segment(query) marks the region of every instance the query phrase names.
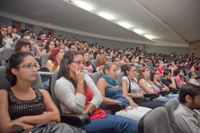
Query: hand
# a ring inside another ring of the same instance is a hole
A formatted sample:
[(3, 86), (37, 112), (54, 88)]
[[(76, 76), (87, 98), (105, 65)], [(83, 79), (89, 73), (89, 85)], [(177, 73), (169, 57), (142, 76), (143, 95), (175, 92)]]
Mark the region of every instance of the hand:
[(131, 109), (136, 108), (139, 106), (131, 99), (128, 100), (128, 101), (131, 107)]
[(32, 45), (35, 49), (37, 47), (36, 43), (31, 40), (30, 39), (31, 47)]
[(126, 107), (125, 110), (127, 113), (127, 110), (133, 110), (133, 109)]
[(33, 32), (33, 36), (37, 36), (34, 34)]
[(76, 74), (75, 72), (77, 83), (80, 82), (78, 83), (83, 83), (84, 81), (84, 76), (85, 74), (79, 70), (76, 69)]

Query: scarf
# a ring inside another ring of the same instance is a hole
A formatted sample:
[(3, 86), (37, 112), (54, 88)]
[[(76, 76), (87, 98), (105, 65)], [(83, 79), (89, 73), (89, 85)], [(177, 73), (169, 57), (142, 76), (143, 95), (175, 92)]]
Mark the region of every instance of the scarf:
[(111, 79), (111, 78), (104, 74), (102, 77), (103, 78), (110, 84), (113, 85), (118, 85), (117, 81), (115, 79)]

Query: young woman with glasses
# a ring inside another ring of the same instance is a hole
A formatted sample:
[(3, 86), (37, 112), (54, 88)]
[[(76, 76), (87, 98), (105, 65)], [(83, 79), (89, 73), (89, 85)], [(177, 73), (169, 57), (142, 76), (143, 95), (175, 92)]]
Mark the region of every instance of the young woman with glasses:
[(130, 119), (119, 116), (108, 114), (105, 113), (99, 106), (102, 102), (102, 96), (101, 94), (92, 80), (88, 75), (82, 72), (83, 68), (83, 64), (84, 58), (82, 52), (74, 51), (68, 51), (64, 56), (61, 62), (60, 69), (58, 76), (58, 80), (56, 81), (55, 88), (55, 92), (58, 99), (60, 101), (61, 111), (63, 113), (72, 114), (70, 113), (77, 114), (88, 114), (90, 117), (91, 121), (92, 122), (80, 128), (84, 129), (86, 132), (91, 133), (101, 133), (103, 132), (108, 133), (115, 132), (113, 133), (126, 132), (137, 132), (138, 124), (139, 123), (135, 121)]

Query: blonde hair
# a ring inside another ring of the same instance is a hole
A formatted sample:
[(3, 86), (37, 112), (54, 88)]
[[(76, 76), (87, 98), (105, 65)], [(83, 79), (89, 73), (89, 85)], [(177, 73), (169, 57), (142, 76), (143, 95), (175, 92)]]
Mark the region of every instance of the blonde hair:
[(101, 66), (105, 64), (108, 59), (106, 58), (108, 57), (102, 56), (98, 56), (96, 60), (97, 60), (97, 63), (96, 68)]

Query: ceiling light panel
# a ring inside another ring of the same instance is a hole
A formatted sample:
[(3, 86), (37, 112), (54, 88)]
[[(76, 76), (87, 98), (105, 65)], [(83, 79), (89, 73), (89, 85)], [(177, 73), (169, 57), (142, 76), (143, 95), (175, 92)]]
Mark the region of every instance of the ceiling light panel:
[(114, 20), (116, 18), (114, 16), (108, 13), (103, 12), (99, 12), (101, 13), (98, 13), (98, 15), (106, 19), (110, 20)]
[(132, 25), (126, 22), (119, 22), (118, 24), (122, 26), (123, 27), (127, 28), (131, 28), (132, 26)]
[(94, 7), (90, 4), (84, 1), (73, 1), (73, 3), (77, 4), (77, 6), (83, 9), (90, 11), (94, 10)]
[(142, 30), (138, 29), (134, 29), (133, 31), (138, 34), (141, 34), (139, 35), (146, 33)]
[(150, 39), (154, 39), (155, 37), (151, 35), (143, 35), (147, 38)]

